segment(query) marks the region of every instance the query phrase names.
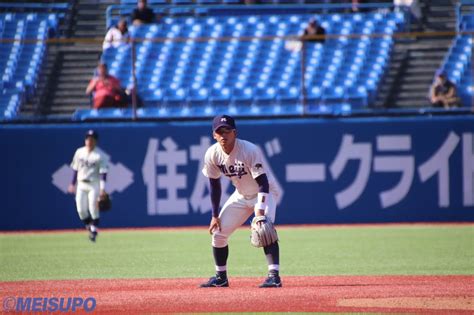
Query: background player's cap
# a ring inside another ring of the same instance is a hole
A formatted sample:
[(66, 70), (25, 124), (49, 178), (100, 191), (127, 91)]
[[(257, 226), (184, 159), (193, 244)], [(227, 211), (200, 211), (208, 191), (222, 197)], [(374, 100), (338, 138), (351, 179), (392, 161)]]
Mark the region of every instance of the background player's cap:
[(213, 130), (214, 132), (218, 129), (222, 127), (226, 127), (232, 129), (236, 129), (236, 127), (235, 122), (233, 118), (227, 115), (220, 115), (213, 118)]
[(90, 129), (92, 130), (88, 130), (86, 133), (85, 138), (92, 137), (97, 140), (98, 138), (98, 133), (94, 130)]

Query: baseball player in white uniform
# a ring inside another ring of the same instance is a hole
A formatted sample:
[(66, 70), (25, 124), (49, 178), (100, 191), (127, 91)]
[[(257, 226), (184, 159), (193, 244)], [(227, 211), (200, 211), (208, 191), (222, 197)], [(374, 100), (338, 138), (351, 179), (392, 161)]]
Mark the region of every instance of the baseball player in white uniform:
[(77, 149), (74, 155), (71, 167), (74, 171), (72, 182), (69, 187), (68, 191), (75, 194), (76, 207), (80, 218), (84, 223), (89, 232), (89, 239), (93, 242), (95, 242), (98, 234), (99, 214), (98, 204), (99, 196), (105, 194), (105, 185), (108, 168), (108, 159), (104, 153), (97, 145), (98, 136), (97, 132), (93, 130), (89, 130), (86, 134), (85, 139), (85, 146)]
[[(216, 276), (210, 278), (208, 282), (202, 284), (201, 287), (229, 287), (229, 282), (227, 277), (228, 237), (254, 213), (257, 216), (265, 215), (267, 220), (275, 221), (276, 201), (279, 193), (272, 177), (266, 173), (266, 166), (263, 160), (261, 151), (257, 146), (245, 140), (237, 139), (237, 132), (234, 119), (227, 115), (214, 117), (213, 124), (213, 136), (216, 141), (206, 152), (204, 160), (203, 174), (210, 179), (210, 194), (212, 206), (212, 216), (209, 231), (212, 236), (212, 246), (216, 272)], [(278, 241), (264, 248), (268, 266), (268, 276), (260, 287), (281, 287), (282, 285), (279, 275), (279, 248)], [(225, 203), (219, 213), (221, 193), (221, 186), (220, 179), (221, 175), (228, 177), (236, 188), (234, 192)]]

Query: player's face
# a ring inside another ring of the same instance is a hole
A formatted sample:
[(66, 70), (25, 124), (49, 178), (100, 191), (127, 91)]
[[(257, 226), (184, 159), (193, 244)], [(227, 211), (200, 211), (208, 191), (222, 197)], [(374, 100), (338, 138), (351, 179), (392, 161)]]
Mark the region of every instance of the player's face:
[(96, 144), (96, 139), (90, 136), (85, 139), (85, 145), (89, 150), (93, 150), (95, 148)]
[(228, 154), (232, 151), (235, 144), (236, 135), (236, 131), (237, 130), (224, 127), (221, 127), (214, 132), (214, 138), (221, 146), (224, 151)]

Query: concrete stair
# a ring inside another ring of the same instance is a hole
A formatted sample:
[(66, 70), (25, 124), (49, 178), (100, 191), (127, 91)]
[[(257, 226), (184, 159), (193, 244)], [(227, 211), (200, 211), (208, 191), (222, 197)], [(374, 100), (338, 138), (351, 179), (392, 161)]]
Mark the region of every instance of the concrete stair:
[(73, 22), (71, 37), (79, 40), (75, 43), (62, 45), (59, 49), (59, 59), (60, 66), (54, 74), (54, 77), (50, 91), (47, 114), (57, 116), (70, 116), (75, 110), (79, 109), (90, 108), (90, 97), (85, 94), (85, 90), (91, 78), (97, 65), (102, 48), (102, 42), (106, 32), (106, 18), (105, 13), (108, 6), (114, 4), (119, 4), (121, 0), (102, 0), (99, 2), (95, 0), (77, 0)]
[(425, 8), (424, 13), (427, 30), (455, 30), (456, 20), (455, 6), (458, 1), (454, 0), (424, 0), (420, 1)]
[(62, 66), (57, 73), (55, 83), (54, 81), (55, 88), (52, 92), (50, 99), (51, 99), (49, 114), (57, 115), (60, 114), (72, 114), (76, 109), (83, 108), (87, 108), (91, 105), (89, 96), (85, 95), (85, 90), (91, 78), (99, 56), (100, 50), (95, 47), (84, 47), (79, 45), (74, 47), (74, 51), (60, 51), (60, 58)]
[(74, 19), (74, 36), (81, 38), (98, 38), (103, 39), (106, 32), (106, 17), (105, 15), (107, 7), (113, 4), (119, 4), (121, 1), (103, 0), (105, 1), (83, 0), (79, 0), (77, 7), (77, 13)]
[(381, 90), (382, 95), (378, 100), (376, 107), (420, 107), (429, 106), (428, 94), (430, 86), (433, 80), (434, 74), (443, 61), (451, 43), (451, 39), (439, 39), (435, 40), (431, 39), (423, 39), (410, 44), (404, 43), (396, 43), (396, 54), (400, 57), (392, 62), (391, 69), (388, 75), (389, 77), (385, 82)]

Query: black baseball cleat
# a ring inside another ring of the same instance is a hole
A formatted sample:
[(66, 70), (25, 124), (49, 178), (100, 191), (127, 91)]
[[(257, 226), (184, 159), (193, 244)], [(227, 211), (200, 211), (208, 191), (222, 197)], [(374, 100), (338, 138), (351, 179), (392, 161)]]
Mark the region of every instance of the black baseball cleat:
[(229, 285), (228, 279), (226, 278), (216, 276), (212, 276), (207, 282), (200, 285), (201, 288), (212, 287), (228, 287)]
[(97, 235), (98, 235), (97, 231), (91, 232), (93, 231), (90, 231), (89, 236), (90, 241), (95, 242), (96, 242)]
[(282, 287), (282, 285), (281, 278), (277, 275), (268, 275), (268, 276), (264, 282), (258, 287), (263, 288), (271, 288)]

